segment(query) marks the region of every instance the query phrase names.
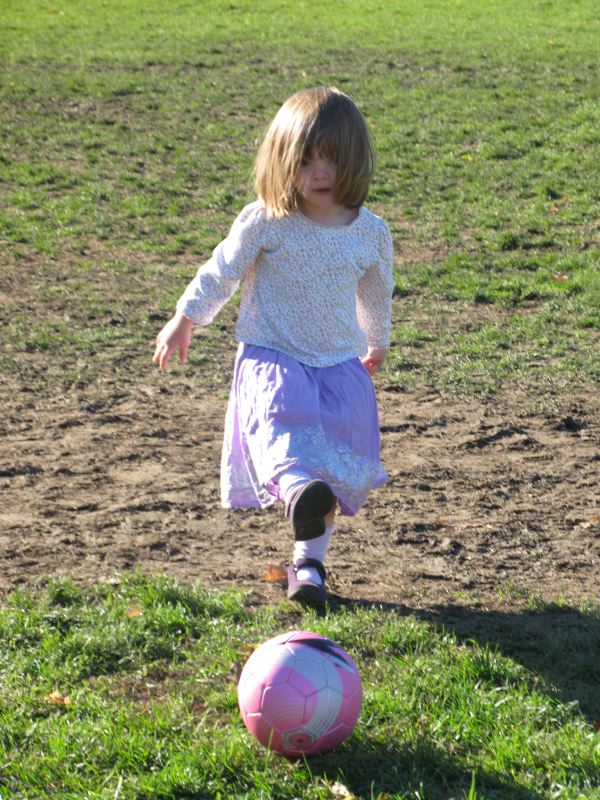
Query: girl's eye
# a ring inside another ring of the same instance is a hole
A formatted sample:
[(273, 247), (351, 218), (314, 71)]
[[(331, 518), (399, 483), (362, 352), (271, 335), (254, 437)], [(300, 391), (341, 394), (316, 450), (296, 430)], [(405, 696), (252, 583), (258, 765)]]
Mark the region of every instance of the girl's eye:
[[(306, 167), (310, 165), (311, 164), (311, 160), (310, 159), (302, 158), (300, 163), (301, 167)], [(337, 165), (337, 161), (333, 159), (327, 159), (326, 162), (329, 166), (334, 167), (338, 166)]]

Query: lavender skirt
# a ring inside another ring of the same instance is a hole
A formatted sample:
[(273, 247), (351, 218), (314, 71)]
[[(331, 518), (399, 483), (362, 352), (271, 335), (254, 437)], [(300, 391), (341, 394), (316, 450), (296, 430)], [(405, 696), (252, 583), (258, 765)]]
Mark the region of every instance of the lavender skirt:
[(356, 514), (372, 488), (385, 482), (386, 474), (380, 461), (379, 424), (376, 400), (371, 378), (359, 359), (352, 359), (330, 367), (318, 368), (307, 366), (276, 350), (240, 343), (237, 354), (232, 385), (227, 409), (221, 465), (221, 497), (224, 508), (268, 507), (281, 499), (277, 478), (291, 468), (327, 482), (339, 500), (341, 513), (348, 515)]

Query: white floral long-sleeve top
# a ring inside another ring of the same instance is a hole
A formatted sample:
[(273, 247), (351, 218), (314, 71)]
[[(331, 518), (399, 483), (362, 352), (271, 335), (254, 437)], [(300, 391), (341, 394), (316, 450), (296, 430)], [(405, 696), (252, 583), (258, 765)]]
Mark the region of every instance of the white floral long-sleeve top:
[(337, 226), (323, 225), (312, 221), (298, 211), (280, 219), (268, 219), (262, 205), (257, 201), (245, 207), (235, 221), (228, 236), (216, 247), (211, 258), (201, 267), (179, 300), (177, 310), (198, 325), (208, 325), (242, 282), (242, 294), (236, 332), (239, 341), (279, 350), (310, 366), (325, 367), (365, 354), (368, 348), (386, 348), (390, 342), (391, 302), (393, 287), (393, 248), (390, 232), (385, 222), (363, 206), (352, 223)]

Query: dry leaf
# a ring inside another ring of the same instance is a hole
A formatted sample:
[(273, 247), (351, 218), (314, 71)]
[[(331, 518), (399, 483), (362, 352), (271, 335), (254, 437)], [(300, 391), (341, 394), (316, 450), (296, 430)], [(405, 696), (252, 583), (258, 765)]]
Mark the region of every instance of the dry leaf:
[(287, 568), (282, 564), (274, 564), (270, 563), (266, 565), (264, 580), (271, 583), (283, 583), (287, 582)]
[(565, 273), (554, 273), (552, 276), (554, 280), (561, 281), (566, 281), (569, 279), (569, 275)]
[(254, 646), (248, 645), (239, 655), (234, 665), (235, 679), (235, 685), (238, 686), (241, 676), (242, 672), (246, 663), (250, 657), (257, 648), (258, 645)]
[(255, 651), (259, 645), (246, 645), (240, 653), (240, 657), (245, 663), (251, 656)]
[(56, 690), (49, 694), (44, 697), (45, 701), (50, 704), (62, 706), (67, 706), (71, 704), (71, 700), (69, 696), (64, 696), (60, 691)]
[(140, 607), (131, 607), (126, 613), (127, 618), (134, 618), (139, 617), (143, 615), (143, 609)]
[(333, 796), (338, 800), (356, 800), (355, 796), (346, 786), (339, 782), (335, 782), (331, 787), (331, 792)]

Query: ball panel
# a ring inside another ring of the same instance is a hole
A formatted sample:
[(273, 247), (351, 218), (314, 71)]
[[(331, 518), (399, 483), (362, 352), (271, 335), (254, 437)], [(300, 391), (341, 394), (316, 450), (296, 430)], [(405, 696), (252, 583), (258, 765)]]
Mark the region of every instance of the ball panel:
[(245, 724), (252, 735), (265, 747), (278, 752), (282, 752), (284, 748), (282, 737), (280, 733), (275, 729), (259, 714), (249, 714), (244, 720)]
[(338, 675), (338, 685), (343, 696), (349, 698), (357, 692), (362, 692), (360, 674), (357, 669), (350, 671), (336, 667)]
[(354, 726), (349, 726), (342, 723), (338, 725), (320, 737), (316, 743), (317, 751), (321, 753), (327, 752), (336, 748), (352, 733)]
[(257, 675), (264, 684), (282, 683), (288, 679), (293, 667), (295, 658), (288, 650), (284, 643), (272, 646), (268, 641), (255, 650), (246, 663), (241, 676), (240, 683), (250, 675)]
[(292, 686), (305, 695), (309, 695), (327, 686), (327, 678), (325, 666), (321, 661), (302, 653), (295, 658), (293, 669), (287, 682)]
[(318, 655), (326, 657), (321, 648), (322, 647), (321, 643), (323, 640), (308, 639), (306, 640), (299, 640), (287, 642), (285, 646), (296, 657), (301, 656), (307, 652), (311, 652), (313, 659)]
[(317, 740), (333, 726), (335, 725), (341, 712), (343, 699), (340, 693), (330, 688), (326, 687), (309, 698), (311, 707), (314, 703), (314, 709), (311, 714), (307, 708), (306, 719), (303, 728), (305, 732), (310, 734), (313, 740)]
[(307, 733), (302, 731), (284, 734), (282, 738), (282, 749), (279, 751), (286, 755), (295, 757), (310, 754), (315, 751), (316, 743), (312, 737)]
[(295, 642), (299, 640), (303, 641), (310, 640), (323, 640), (327, 641), (326, 637), (318, 633), (309, 631), (294, 631), (286, 634), (286, 640), (289, 644)]
[(294, 730), (302, 726), (304, 722), (305, 712), (305, 699), (303, 695), (287, 683), (275, 686), (268, 686), (264, 691), (260, 710), (263, 717), (271, 726), (282, 732)]
[(242, 678), (238, 686), (238, 702), (242, 713), (256, 713), (260, 711), (263, 695), (265, 688), (264, 683), (255, 681), (252, 674), (248, 673), (245, 680)]
[(355, 691), (343, 698), (341, 712), (339, 718), (340, 721), (345, 723), (354, 727), (359, 717), (362, 706), (362, 688), (359, 682)]

